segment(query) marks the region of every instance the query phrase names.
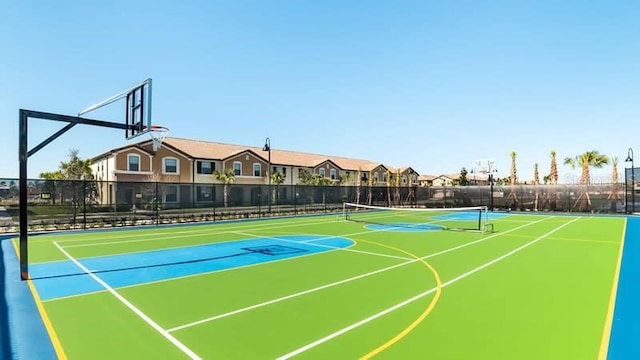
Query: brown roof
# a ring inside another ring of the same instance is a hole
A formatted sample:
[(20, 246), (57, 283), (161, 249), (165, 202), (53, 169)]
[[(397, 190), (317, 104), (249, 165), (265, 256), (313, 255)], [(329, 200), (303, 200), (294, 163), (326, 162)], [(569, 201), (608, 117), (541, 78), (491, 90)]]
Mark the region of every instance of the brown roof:
[[(193, 158), (200, 159), (212, 159), (221, 160), (247, 150), (251, 150), (266, 161), (267, 159), (267, 152), (263, 151), (261, 147), (256, 147), (213, 142), (171, 137), (166, 137), (163, 143), (181, 151)], [(314, 167), (328, 159), (344, 170), (358, 170), (369, 171), (382, 164), (366, 160), (356, 159), (341, 157), (276, 149), (271, 148), (271, 162), (274, 164), (287, 165), (291, 165), (303, 167)]]
[(421, 175), (419, 176), (418, 177), (418, 181), (430, 181), (435, 179), (437, 177), (434, 175)]

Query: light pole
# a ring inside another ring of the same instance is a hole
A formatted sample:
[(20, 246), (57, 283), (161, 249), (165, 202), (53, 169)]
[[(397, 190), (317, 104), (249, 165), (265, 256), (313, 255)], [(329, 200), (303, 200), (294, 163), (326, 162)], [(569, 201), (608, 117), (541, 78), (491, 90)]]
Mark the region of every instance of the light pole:
[(268, 136), (265, 140), (265, 144), (262, 150), (268, 152), (268, 167), (267, 171), (268, 181), (268, 212), (271, 213), (271, 175), (272, 177), (271, 170), (271, 156), (270, 139)]
[(493, 196), (494, 190), (493, 192), (494, 186), (494, 173), (497, 173), (497, 169), (495, 167), (495, 163), (492, 161), (488, 161), (487, 171), (488, 173), (488, 179), (490, 187), (489, 202), (489, 211), (493, 212), (494, 208), (494, 200)]
[[(629, 147), (628, 151), (628, 155), (625, 161), (626, 162), (631, 162), (631, 184), (632, 204), (632, 213), (635, 213), (635, 183), (634, 168), (633, 149)], [(625, 175), (625, 181), (626, 179), (626, 173)]]

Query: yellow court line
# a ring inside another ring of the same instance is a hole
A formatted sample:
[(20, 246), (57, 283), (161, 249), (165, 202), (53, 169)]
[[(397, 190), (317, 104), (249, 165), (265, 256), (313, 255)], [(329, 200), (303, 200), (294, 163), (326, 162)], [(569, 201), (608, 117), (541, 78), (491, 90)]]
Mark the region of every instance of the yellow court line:
[(551, 241), (567, 241), (580, 242), (597, 243), (614, 244), (618, 245), (620, 242), (616, 241), (598, 240), (590, 240), (586, 239), (570, 238), (554, 237), (550, 237), (542, 240)]
[(616, 269), (613, 281), (606, 319), (601, 341), (598, 359), (603, 360), (607, 359), (608, 350), (609, 346), (613, 320), (619, 278), (621, 267), (626, 231), (627, 220), (625, 217), (624, 228), (620, 245)]
[[(575, 238), (557, 237), (549, 237), (542, 240), (545, 241), (568, 241), (579, 242), (596, 243), (617, 244), (621, 243), (617, 241), (599, 240), (592, 240)], [(510, 234), (511, 237), (527, 238), (531, 238), (532, 237), (528, 235)]]
[[(67, 357), (56, 333), (40, 298), (31, 279), (26, 279), (27, 283), (34, 299), (37, 308), (41, 316), (43, 322), (51, 341), (57, 356), (59, 360), (67, 360)], [(15, 242), (12, 240), (12, 244), (16, 252), (16, 254), (19, 258), (19, 250)]]
[(392, 346), (399, 341), (414, 329), (431, 313), (439, 299), (442, 291), (442, 282), (438, 273), (428, 262), (412, 253), (392, 246), (370, 241), (360, 239), (359, 241), (385, 247), (403, 253), (417, 260), (425, 265), (433, 274), (436, 281), (436, 291), (433, 298), (423, 313), (408, 326), (389, 340), (375, 349), (362, 356), (359, 360), (368, 360)]

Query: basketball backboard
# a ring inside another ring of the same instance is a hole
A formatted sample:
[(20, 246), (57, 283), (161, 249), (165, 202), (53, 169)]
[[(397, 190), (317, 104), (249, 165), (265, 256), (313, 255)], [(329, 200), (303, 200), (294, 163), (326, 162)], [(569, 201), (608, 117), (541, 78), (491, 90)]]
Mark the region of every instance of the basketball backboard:
[(494, 173), (497, 171), (496, 167), (496, 163), (494, 159), (480, 159), (478, 160), (474, 160), (472, 164), (472, 173), (477, 174), (483, 174)]
[(125, 98), (125, 123), (127, 126), (125, 130), (125, 136), (127, 140), (147, 133), (152, 130), (152, 120), (151, 116), (152, 102), (152, 79), (148, 78), (140, 83), (106, 99), (87, 108), (78, 113), (78, 117)]

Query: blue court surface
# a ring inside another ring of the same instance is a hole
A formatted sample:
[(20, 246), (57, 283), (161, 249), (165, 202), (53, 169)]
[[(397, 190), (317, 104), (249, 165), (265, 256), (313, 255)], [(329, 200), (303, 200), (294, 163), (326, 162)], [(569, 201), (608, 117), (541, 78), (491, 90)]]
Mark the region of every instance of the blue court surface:
[[(472, 211), (470, 212), (462, 212), (443, 215), (433, 216), (432, 219), (443, 221), (477, 221), (479, 216), (477, 211)], [(498, 219), (511, 215), (508, 213), (502, 213), (490, 212), (485, 214), (488, 220)], [(485, 215), (483, 212), (482, 216), (484, 217)]]
[(435, 224), (421, 223), (399, 223), (381, 224), (368, 224), (364, 226), (366, 229), (378, 231), (384, 231), (407, 232), (414, 232), (429, 231), (442, 230), (446, 227), (439, 225)]
[[(469, 221), (469, 223), (475, 222), (477, 223), (479, 215), (477, 211), (473, 211), (469, 212), (462, 212), (450, 214), (433, 216), (429, 218), (436, 221), (434, 222), (415, 223), (399, 222), (393, 222), (386, 224), (379, 224), (371, 223), (364, 226), (367, 229), (377, 231), (408, 232), (417, 232), (442, 230), (447, 228), (447, 222), (460, 221)], [(496, 213), (492, 212), (486, 214), (486, 218), (489, 220), (502, 218), (511, 215), (508, 213)], [(483, 218), (485, 214), (482, 214)]]
[(204, 245), (181, 247), (143, 252), (34, 264), (30, 268), (32, 279), (42, 301), (105, 290), (104, 286), (95, 280), (94, 275), (113, 288), (129, 286), (222, 270), (257, 264), (300, 256), (320, 253), (353, 245), (354, 241), (344, 238), (307, 235), (283, 235), (275, 237), (250, 239)]
[(611, 360), (634, 359), (640, 359), (640, 343), (637, 339), (640, 335), (640, 293), (640, 241), (640, 217), (628, 217), (625, 239), (616, 297), (615, 308), (607, 358)]

